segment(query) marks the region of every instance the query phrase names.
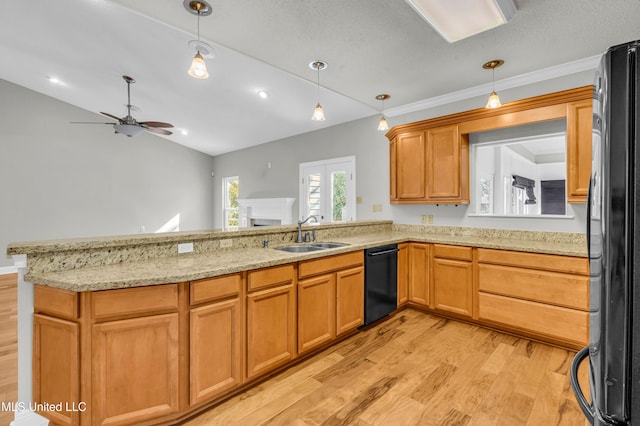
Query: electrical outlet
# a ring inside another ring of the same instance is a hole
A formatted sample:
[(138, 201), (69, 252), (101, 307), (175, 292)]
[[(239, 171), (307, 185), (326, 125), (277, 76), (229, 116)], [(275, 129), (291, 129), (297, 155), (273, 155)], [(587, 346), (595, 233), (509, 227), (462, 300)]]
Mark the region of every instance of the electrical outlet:
[(378, 212), (382, 212), (382, 204), (378, 204), (377, 206)]
[(372, 206), (372, 212), (377, 212), (377, 206), (378, 205), (374, 204)]
[(224, 240), (220, 240), (220, 248), (231, 248), (233, 245), (233, 240), (231, 239), (222, 239)]
[(426, 224), (427, 220), (427, 215), (423, 215), (425, 214), (421, 215), (421, 224)]
[(181, 254), (185, 253), (189, 253), (193, 252), (193, 242), (189, 242), (191, 243), (184, 243), (178, 244), (178, 253)]
[(433, 215), (429, 215), (428, 214), (427, 219), (428, 224), (433, 224)]
[(361, 204), (362, 202), (362, 198), (361, 196), (357, 196), (356, 199), (356, 204)]

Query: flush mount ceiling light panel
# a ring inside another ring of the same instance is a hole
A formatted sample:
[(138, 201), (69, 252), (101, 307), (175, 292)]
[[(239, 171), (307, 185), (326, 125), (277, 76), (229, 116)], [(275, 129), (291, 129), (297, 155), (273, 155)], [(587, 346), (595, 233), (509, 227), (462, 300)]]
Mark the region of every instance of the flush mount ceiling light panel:
[(426, 21), (447, 41), (451, 43), (494, 28), (509, 22), (516, 12), (516, 7), (513, 0), (404, 0)]

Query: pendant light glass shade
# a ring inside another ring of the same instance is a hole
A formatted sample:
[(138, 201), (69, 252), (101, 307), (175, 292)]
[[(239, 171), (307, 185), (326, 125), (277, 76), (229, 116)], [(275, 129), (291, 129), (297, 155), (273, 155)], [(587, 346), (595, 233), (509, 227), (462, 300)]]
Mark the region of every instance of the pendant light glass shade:
[(386, 119), (384, 115), (384, 104), (385, 100), (389, 99), (391, 95), (385, 94), (381, 94), (376, 96), (376, 99), (381, 101), (382, 103), (382, 116), (379, 121), (379, 123), (377, 129), (379, 131), (385, 131), (389, 129), (389, 127)]
[(191, 65), (187, 73), (192, 77), (199, 79), (205, 79), (209, 77), (209, 74), (207, 70), (205, 61), (199, 51), (198, 51), (194, 57), (192, 61)]
[(498, 108), (501, 106), (501, 102), (498, 95), (494, 90), (490, 95), (486, 104), (485, 108), (491, 109)]
[(389, 129), (388, 123), (387, 122), (384, 116), (382, 116), (379, 122), (377, 130), (380, 131), (385, 131)]
[[(201, 16), (207, 16), (211, 14), (211, 7), (205, 0), (184, 0), (183, 4), (186, 10), (197, 16), (197, 42), (196, 46), (200, 45), (200, 39), (199, 22)], [(188, 75), (197, 79), (205, 79), (209, 77), (205, 62), (199, 48), (196, 47), (196, 53), (188, 70)], [(205, 50), (205, 56), (207, 53), (205, 48)]]
[(500, 59), (496, 59), (486, 63), (481, 66), (485, 69), (492, 69), (492, 91), (485, 106), (485, 108), (489, 109), (493, 109), (501, 107), (501, 102), (497, 93), (495, 90), (495, 68), (499, 67), (504, 64), (504, 61)]
[(325, 116), (324, 111), (319, 101), (319, 87), (320, 89), (319, 80), (320, 70), (323, 70), (327, 68), (328, 64), (324, 61), (316, 60), (309, 63), (309, 67), (317, 71), (317, 97), (318, 101), (316, 106), (311, 117), (312, 121), (324, 121), (326, 120)]
[(318, 102), (313, 112), (312, 118), (310, 118), (314, 121), (325, 121), (325, 117), (323, 109), (319, 102)]

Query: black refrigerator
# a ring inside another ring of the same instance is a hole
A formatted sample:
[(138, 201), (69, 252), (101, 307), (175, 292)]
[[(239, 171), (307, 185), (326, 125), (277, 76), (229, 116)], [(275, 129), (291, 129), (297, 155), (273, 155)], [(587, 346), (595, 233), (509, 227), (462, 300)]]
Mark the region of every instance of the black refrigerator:
[[(593, 425), (640, 425), (640, 145), (640, 77), (638, 59), (639, 40), (612, 47), (604, 54), (595, 75), (593, 105), (592, 171), (587, 212), (587, 229), (590, 267), (590, 325), (589, 346), (578, 352), (571, 366), (571, 385), (584, 414)], [(589, 364), (590, 398), (586, 398), (577, 381), (578, 364), (587, 359)]]

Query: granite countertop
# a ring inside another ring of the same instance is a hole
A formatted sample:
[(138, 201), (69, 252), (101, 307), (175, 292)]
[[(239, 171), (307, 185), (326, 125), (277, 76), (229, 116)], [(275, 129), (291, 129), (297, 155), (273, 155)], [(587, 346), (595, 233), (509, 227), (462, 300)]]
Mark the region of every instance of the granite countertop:
[(555, 241), (517, 238), (493, 237), (485, 235), (460, 235), (429, 233), (420, 233), (397, 230), (386, 232), (380, 232), (332, 238), (327, 241), (349, 244), (343, 247), (303, 253), (292, 253), (273, 249), (283, 243), (278, 243), (269, 248), (243, 248), (203, 254), (191, 254), (90, 267), (86, 267), (54, 272), (29, 272), (25, 277), (27, 281), (77, 292), (113, 289), (188, 281), (323, 257), (360, 250), (385, 244), (405, 242), (409, 241), (446, 244), (583, 257), (587, 256), (585, 244), (563, 241)]

